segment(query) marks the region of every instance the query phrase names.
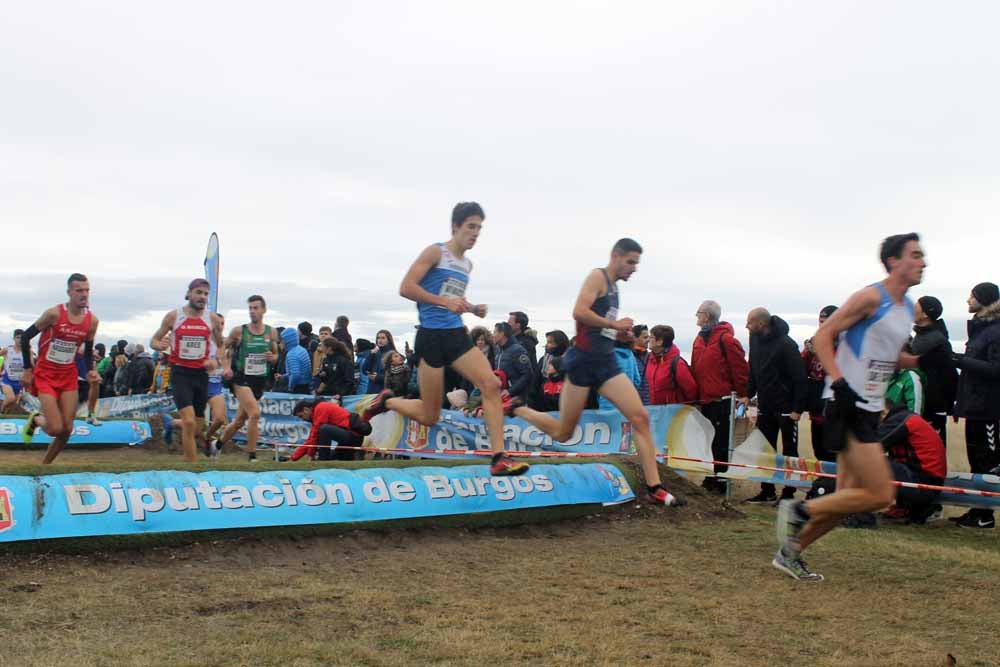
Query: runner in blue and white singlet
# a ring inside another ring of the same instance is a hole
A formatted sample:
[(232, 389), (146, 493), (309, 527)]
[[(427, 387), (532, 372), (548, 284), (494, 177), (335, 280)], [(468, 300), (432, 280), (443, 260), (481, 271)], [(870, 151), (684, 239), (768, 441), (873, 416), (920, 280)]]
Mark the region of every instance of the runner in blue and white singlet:
[(824, 397), (827, 401), (824, 412), (824, 445), (828, 451), (837, 453), (837, 484), (835, 492), (804, 501), (789, 499), (780, 501), (776, 525), (776, 533), (779, 549), (771, 561), (773, 567), (799, 581), (823, 581), (823, 576), (809, 570), (801, 556), (804, 550), (851, 515), (884, 509), (896, 499), (893, 475), (879, 439), (878, 429), (889, 381), (897, 367), (914, 368), (919, 358), (904, 352), (913, 321), (913, 304), (906, 295), (909, 288), (920, 283), (926, 265), (918, 234), (902, 234), (885, 238), (880, 249), (880, 258), (888, 274), (886, 279), (857, 291), (823, 323), (812, 339), (813, 348), (827, 375)]
[(16, 405), (21, 396), (23, 389), (21, 382), (24, 369), (20, 339), (23, 332), (19, 329), (14, 331), (14, 343), (6, 348), (2, 373), (0, 377), (0, 388), (2, 388), (2, 406), (0, 412), (6, 413)]
[[(454, 256), (445, 243), (436, 243), (441, 253), (440, 259), (419, 283), (420, 287), (432, 294), (444, 297), (464, 298), (469, 282), (472, 265), (472, 261), (465, 257), (459, 258)], [(416, 302), (421, 328), (434, 329), (451, 329), (460, 328), (464, 326), (460, 315), (452, 312), (444, 307), (423, 302)]]
[(446, 365), (452, 368), (476, 386), (482, 394), (484, 414), (493, 457), (490, 471), (492, 475), (521, 475), (529, 469), (527, 464), (513, 461), (504, 450), (503, 415), (513, 405), (510, 400), (504, 405), (498, 382), (486, 357), (474, 346), (461, 317), (462, 313), (471, 313), (481, 318), (487, 314), (486, 304), (472, 304), (465, 298), (473, 263), (464, 254), (475, 245), (486, 217), (482, 207), (477, 202), (461, 202), (453, 208), (451, 219), (452, 238), (448, 242), (432, 244), (423, 250), (403, 278), (400, 294), (416, 303), (420, 322), (414, 343), (414, 354), (418, 362), (417, 375), (420, 399), (397, 398), (390, 389), (382, 391), (369, 403), (362, 416), (367, 421), (390, 409), (426, 426), (433, 426), (439, 419), (445, 391), (444, 382)]

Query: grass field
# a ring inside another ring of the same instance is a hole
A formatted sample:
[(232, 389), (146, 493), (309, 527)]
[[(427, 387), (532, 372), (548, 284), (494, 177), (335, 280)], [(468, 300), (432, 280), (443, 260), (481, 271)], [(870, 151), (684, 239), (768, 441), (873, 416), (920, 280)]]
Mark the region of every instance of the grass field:
[[(743, 513), (731, 511), (686, 482), (672, 477), (671, 484), (693, 499), (688, 509), (662, 509), (633, 504), (607, 512), (531, 526), (463, 528), (450, 521), (424, 523), (422, 528), (311, 533), (294, 531), (186, 535), (155, 541), (106, 540), (78, 549), (51, 542), (0, 550), (6, 564), (0, 617), (0, 665), (336, 665), (509, 664), (572, 665), (664, 664), (679, 665), (944, 665), (950, 652), (960, 665), (996, 665), (1000, 660), (995, 631), (1000, 624), (1000, 540), (995, 531), (968, 533), (945, 522), (926, 527), (890, 526), (873, 531), (837, 530), (811, 550), (810, 564), (828, 578), (821, 584), (798, 584), (769, 567), (774, 548), (772, 508), (738, 506)], [(84, 468), (122, 470), (150, 467), (184, 468), (175, 454), (126, 450), (70, 451), (46, 472)], [(5, 473), (35, 474), (39, 452), (1, 451)], [(965, 457), (960, 437), (951, 439), (953, 469), (962, 469)], [(223, 456), (225, 468), (248, 468), (241, 456)], [(751, 496), (755, 486), (741, 483), (737, 497)]]

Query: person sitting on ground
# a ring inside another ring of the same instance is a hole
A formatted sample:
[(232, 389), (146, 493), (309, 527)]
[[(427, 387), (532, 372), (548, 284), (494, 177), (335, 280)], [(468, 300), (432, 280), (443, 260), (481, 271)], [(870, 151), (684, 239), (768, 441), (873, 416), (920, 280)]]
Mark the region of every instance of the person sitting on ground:
[(392, 391), (395, 396), (406, 396), (410, 378), (410, 369), (406, 362), (406, 359), (397, 350), (391, 350), (383, 355), (383, 363), (384, 373), (382, 381), (384, 387)]
[(289, 327), (282, 332), (281, 337), (286, 346), (285, 363), (285, 375), (276, 377), (276, 379), (284, 379), (288, 393), (297, 394), (312, 394), (311, 377), (311, 360), (308, 352), (300, 343), (300, 331)]
[(373, 431), (371, 425), (358, 414), (350, 412), (335, 403), (325, 401), (299, 400), (293, 408), (293, 414), (300, 419), (311, 423), (311, 429), (306, 441), (292, 453), (291, 460), (295, 461), (305, 456), (321, 460), (357, 460), (359, 452), (354, 449), (344, 449), (337, 447), (361, 447), (365, 437)]
[(698, 399), (698, 387), (688, 364), (681, 355), (679, 349), (674, 343), (675, 333), (672, 327), (665, 325), (656, 325), (650, 330), (649, 337), (651, 348), (644, 371), (645, 381), (648, 388), (650, 405), (661, 405), (692, 402)]
[[(929, 422), (903, 405), (895, 403), (887, 398), (878, 432), (879, 439), (888, 454), (895, 481), (941, 486), (947, 474), (947, 458), (943, 441)], [(941, 516), (942, 506), (937, 503), (940, 492), (906, 487), (898, 487), (895, 503), (885, 514), (886, 519), (922, 524)]]
[(324, 339), (321, 348), (325, 353), (322, 364), (317, 376), (320, 382), (317, 391), (318, 395), (340, 397), (353, 395), (355, 387), (355, 365), (350, 351), (343, 342), (331, 336)]

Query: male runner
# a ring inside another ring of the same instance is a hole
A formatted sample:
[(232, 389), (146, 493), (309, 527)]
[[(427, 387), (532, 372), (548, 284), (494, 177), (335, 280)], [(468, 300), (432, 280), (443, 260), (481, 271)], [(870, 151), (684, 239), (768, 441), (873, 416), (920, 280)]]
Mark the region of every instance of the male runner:
[[(53, 439), (47, 449), (43, 463), (52, 463), (65, 446), (71, 434), (78, 403), (78, 376), (75, 361), (77, 347), (83, 342), (85, 346), (84, 354), (88, 381), (98, 377), (93, 364), (93, 345), (99, 321), (89, 309), (89, 283), (86, 276), (75, 272), (67, 280), (68, 303), (49, 308), (21, 335), (21, 348), (23, 365), (22, 384), (38, 396), (41, 406), (41, 414), (37, 411), (30, 411), (22, 434), (25, 442), (29, 444), (38, 426)], [(37, 369), (33, 368), (30, 340), (41, 332)]]
[[(211, 420), (205, 436), (205, 456), (216, 456), (218, 451), (213, 442), (216, 433), (226, 425), (227, 411), (223, 389), (223, 370), (220, 352), (225, 354), (225, 347), (219, 348), (213, 342), (211, 356), (220, 360), (216, 369), (209, 372), (208, 377), (208, 405), (211, 415)], [(225, 319), (220, 313), (214, 313), (219, 318), (221, 330), (225, 330)]]
[(248, 298), (248, 308), (250, 323), (232, 329), (225, 342), (226, 350), (223, 359), (223, 378), (232, 379), (231, 388), (239, 403), (239, 408), (234, 418), (219, 437), (218, 445), (228, 442), (243, 425), (247, 423), (247, 448), (249, 461), (256, 462), (256, 447), (259, 430), (260, 409), (258, 402), (264, 391), (265, 384), (270, 374), (271, 366), (278, 358), (277, 333), (269, 326), (262, 323), (266, 310), (266, 302), (262, 296), (253, 295)]
[[(840, 523), (847, 514), (875, 511), (890, 505), (896, 497), (892, 474), (877, 433), (888, 383), (898, 365), (908, 368), (916, 367), (917, 358), (902, 352), (913, 324), (913, 304), (906, 296), (907, 289), (921, 282), (926, 263), (917, 233), (889, 236), (882, 243), (880, 257), (889, 277), (855, 293), (822, 324), (812, 339), (815, 352), (827, 373), (824, 397), (829, 399), (826, 410), (825, 445), (829, 451), (837, 453), (837, 492), (806, 501), (785, 500), (778, 506), (777, 533), (780, 548), (772, 562), (773, 566), (797, 580), (822, 582), (823, 576), (808, 569), (801, 557), (801, 552)], [(839, 343), (834, 350), (834, 342), (839, 336)]]
[(23, 391), (22, 378), (24, 368), (21, 351), (21, 340), (24, 330), (16, 329), (13, 333), (13, 344), (7, 347), (4, 357), (5, 361), (3, 366), (2, 377), (0, 377), (0, 387), (2, 387), (3, 397), (2, 407), (0, 413), (8, 414), (10, 409), (14, 407), (20, 399)]
[(619, 305), (618, 280), (627, 280), (636, 271), (642, 252), (641, 245), (629, 238), (622, 238), (613, 246), (608, 267), (592, 270), (583, 283), (573, 310), (573, 317), (577, 324), (576, 342), (563, 357), (563, 369), (566, 374), (559, 404), (559, 418), (522, 406), (514, 409), (514, 414), (535, 426), (557, 441), (565, 442), (572, 436), (587, 402), (591, 388), (595, 388), (616, 407), (631, 424), (651, 503), (667, 505), (682, 505), (684, 501), (670, 494), (661, 484), (648, 414), (635, 387), (620, 369), (615, 357), (615, 343), (619, 332), (631, 331), (634, 321), (630, 318), (618, 319)]
[(212, 353), (213, 345), (222, 346), (222, 321), (216, 314), (205, 312), (210, 290), (210, 283), (202, 277), (190, 281), (186, 295), (187, 304), (166, 314), (150, 342), (153, 348), (169, 354), (171, 365), (171, 384), (174, 401), (181, 418), (182, 448), (185, 462), (197, 462), (196, 434), (204, 429), (204, 417), (208, 396), (208, 374), (217, 367), (217, 361)]
[(434, 244), (425, 248), (404, 276), (400, 289), (400, 295), (417, 303), (420, 324), (415, 341), (415, 353), (420, 360), (418, 369), (419, 399), (394, 398), (391, 391), (383, 390), (372, 402), (363, 415), (365, 421), (387, 410), (393, 410), (428, 427), (437, 423), (443, 403), (444, 366), (450, 366), (480, 389), (485, 419), (493, 453), (490, 471), (492, 475), (521, 475), (529, 469), (528, 464), (513, 461), (504, 451), (503, 430), (504, 407), (501, 400), (499, 383), (483, 353), (474, 346), (461, 318), (461, 314), (470, 312), (481, 318), (487, 316), (486, 304), (472, 305), (465, 296), (473, 263), (464, 254), (474, 246), (482, 229), (485, 213), (477, 202), (460, 202), (453, 208), (451, 222), (452, 238), (447, 242)]

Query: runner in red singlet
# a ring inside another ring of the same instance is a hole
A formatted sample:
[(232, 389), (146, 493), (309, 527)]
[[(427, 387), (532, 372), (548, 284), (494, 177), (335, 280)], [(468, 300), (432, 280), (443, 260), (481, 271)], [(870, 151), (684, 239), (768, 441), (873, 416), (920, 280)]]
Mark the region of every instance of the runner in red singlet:
[(190, 281), (186, 295), (187, 303), (180, 308), (167, 312), (151, 340), (151, 346), (162, 352), (168, 352), (171, 363), (171, 384), (174, 401), (181, 417), (182, 445), (184, 459), (189, 462), (197, 462), (196, 433), (203, 432), (205, 409), (208, 399), (208, 374), (219, 366), (215, 351), (222, 347), (222, 317), (205, 311), (211, 287), (209, 282), (201, 277)]
[[(41, 404), (41, 414), (35, 410), (29, 414), (23, 432), (24, 442), (29, 443), (36, 429), (40, 428), (53, 439), (46, 452), (43, 463), (51, 463), (65, 446), (71, 434), (78, 403), (78, 375), (75, 359), (78, 346), (83, 343), (85, 347), (84, 355), (88, 380), (94, 380), (97, 376), (93, 363), (93, 346), (99, 319), (89, 311), (89, 283), (86, 276), (75, 272), (67, 280), (69, 301), (46, 310), (34, 324), (29, 327), (21, 338), (21, 350), (24, 363), (23, 384), (37, 396)], [(40, 333), (37, 367), (32, 369), (31, 339)]]

